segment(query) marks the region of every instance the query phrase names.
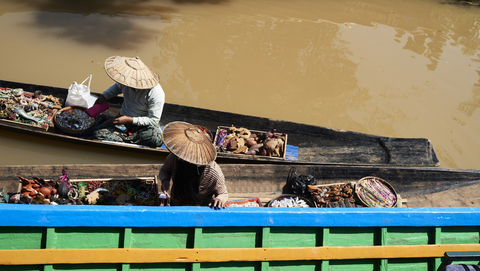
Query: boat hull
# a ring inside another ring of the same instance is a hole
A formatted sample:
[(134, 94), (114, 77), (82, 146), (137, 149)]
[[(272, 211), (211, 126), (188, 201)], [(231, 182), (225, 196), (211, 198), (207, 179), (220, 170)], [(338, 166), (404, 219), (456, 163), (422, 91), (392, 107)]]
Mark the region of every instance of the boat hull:
[[(287, 149), (298, 150), (294, 152), (292, 160), (250, 155), (240, 155), (228, 153), (218, 153), (217, 161), (228, 163), (234, 162), (241, 163), (278, 163), (301, 164), (341, 164), (374, 165), (413, 166), (439, 166), (440, 164), (430, 140), (422, 138), (400, 138), (384, 137), (291, 122), (198, 108), (167, 103), (164, 108), (161, 122), (162, 126), (173, 121), (183, 121), (202, 126), (215, 133), (219, 126), (228, 126), (244, 127), (252, 130), (263, 131), (270, 131), (274, 129), (280, 132), (288, 134), (288, 144)], [(141, 153), (156, 154), (166, 156), (169, 152), (164, 148), (143, 148), (132, 145), (121, 145), (85, 139), (74, 136), (36, 129), (32, 129), (27, 126), (0, 119), (0, 129), (6, 129), (54, 139), (60, 141), (91, 145), (96, 147), (110, 149), (118, 149)], [(66, 100), (68, 89), (0, 80), (0, 87), (15, 88), (22, 88), (26, 91), (33, 92), (40, 90), (46, 95), (52, 95)], [(115, 97), (108, 101), (112, 113), (117, 113), (122, 103), (122, 97)]]
[[(480, 170), (412, 167), (355, 166), (333, 165), (294, 165), (297, 174), (310, 175), (315, 177), (317, 185), (339, 183), (357, 182), (362, 178), (368, 176), (375, 176), (388, 182), (402, 198), (410, 198), (467, 186), (475, 185), (480, 183)], [(63, 167), (71, 179), (116, 178), (147, 177), (158, 175), (161, 164), (79, 164), (77, 165), (44, 165), (0, 166), (0, 187), (7, 187), (9, 192), (14, 192), (18, 189), (19, 175), (28, 178), (38, 177), (47, 180), (57, 180), (62, 174)], [(241, 199), (259, 197), (263, 203), (275, 197), (280, 196), (292, 166), (279, 164), (224, 164), (220, 165), (224, 174), (230, 199)]]
[(480, 251), (480, 208), (344, 208), (330, 209), (308, 208), (263, 208), (241, 207), (216, 210), (205, 207), (75, 206), (58, 206), (1, 204), (0, 209), (1, 218), (0, 223), (0, 264), (2, 270), (235, 270), (440, 270), (444, 254), (449, 251)]

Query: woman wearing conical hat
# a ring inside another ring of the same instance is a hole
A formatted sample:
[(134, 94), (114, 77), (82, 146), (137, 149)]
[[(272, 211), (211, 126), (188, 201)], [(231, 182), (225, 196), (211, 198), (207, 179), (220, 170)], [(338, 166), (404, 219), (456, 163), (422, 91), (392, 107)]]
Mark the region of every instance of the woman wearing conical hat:
[(119, 142), (131, 143), (148, 146), (153, 148), (162, 146), (162, 131), (160, 127), (160, 121), (165, 101), (165, 94), (159, 83), (159, 79), (157, 75), (141, 61), (139, 57), (131, 57), (114, 56), (107, 58), (105, 64), (105, 70), (108, 76), (112, 78), (115, 82), (112, 86), (102, 93), (95, 103), (100, 104), (104, 101), (123, 93), (123, 103), (119, 115), (106, 121), (95, 130), (94, 135), (96, 139)]
[(225, 208), (225, 204), (228, 198), (228, 194), (223, 173), (218, 165), (215, 161), (216, 157), (216, 151), (214, 146), (205, 133), (196, 126), (185, 122), (177, 122), (168, 123), (163, 130), (163, 138), (165, 145), (171, 152), (167, 157), (165, 162), (161, 168), (159, 175), (162, 185), (162, 191), (167, 192), (170, 188), (170, 181), (172, 181), (170, 199), (171, 205), (178, 206), (209, 206), (213, 208)]

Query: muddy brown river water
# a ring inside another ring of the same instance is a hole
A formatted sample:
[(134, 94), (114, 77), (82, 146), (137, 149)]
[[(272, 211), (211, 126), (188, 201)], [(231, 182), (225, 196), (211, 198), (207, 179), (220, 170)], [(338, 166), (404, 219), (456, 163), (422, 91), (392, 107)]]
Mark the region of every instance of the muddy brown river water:
[[(80, 82), (92, 73), (92, 91), (101, 92), (114, 82), (105, 73), (103, 67), (106, 58), (113, 55), (138, 56), (158, 74), (168, 103), (172, 103), (279, 119), (390, 137), (418, 137), (431, 139), (442, 167), (479, 169), (480, 145), (480, 49), (480, 8), (476, 6), (452, 4), (431, 0), (383, 1), (377, 0), (355, 1), (336, 0), (262, 1), (243, 0), (137, 1), (96, 0), (72, 1), (48, 0), (0, 0), (1, 63), (0, 68), (1, 79), (67, 88), (74, 81)], [(160, 163), (162, 158), (154, 156), (134, 155), (114, 151), (104, 152), (94, 148), (66, 144), (1, 130), (0, 135), (1, 165), (96, 163)]]

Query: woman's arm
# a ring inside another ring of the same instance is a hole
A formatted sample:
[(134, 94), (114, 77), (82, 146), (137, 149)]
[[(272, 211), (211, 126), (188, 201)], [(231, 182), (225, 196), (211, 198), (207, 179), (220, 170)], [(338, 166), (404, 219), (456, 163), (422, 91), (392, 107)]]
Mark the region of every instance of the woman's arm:
[(164, 164), (162, 166), (159, 173), (159, 178), (161, 182), (161, 187), (162, 191), (166, 192), (169, 191), (170, 187), (170, 182), (172, 175), (174, 163), (175, 156), (174, 155), (170, 153), (167, 157)]

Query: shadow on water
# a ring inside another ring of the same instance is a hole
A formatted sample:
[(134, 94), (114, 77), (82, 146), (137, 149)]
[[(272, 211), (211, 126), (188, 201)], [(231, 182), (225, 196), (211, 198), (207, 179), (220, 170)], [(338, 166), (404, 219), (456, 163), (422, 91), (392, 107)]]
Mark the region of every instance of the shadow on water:
[[(9, 11), (4, 9), (1, 13), (37, 11), (34, 22), (27, 25), (45, 31), (45, 35), (56, 36), (60, 38), (69, 38), (81, 43), (92, 45), (102, 45), (111, 48), (133, 49), (136, 44), (149, 41), (156, 34), (161, 34), (161, 29), (149, 28), (136, 24), (130, 17), (134, 16), (147, 17), (144, 19), (163, 21), (169, 19), (168, 14), (178, 11), (170, 5), (164, 4), (160, 1), (142, 0), (125, 1), (121, 0), (94, 0), (74, 1), (52, 0), (44, 1), (28, 0), (22, 2), (22, 7), (18, 10)], [(229, 0), (175, 0), (174, 4), (221, 4)]]

